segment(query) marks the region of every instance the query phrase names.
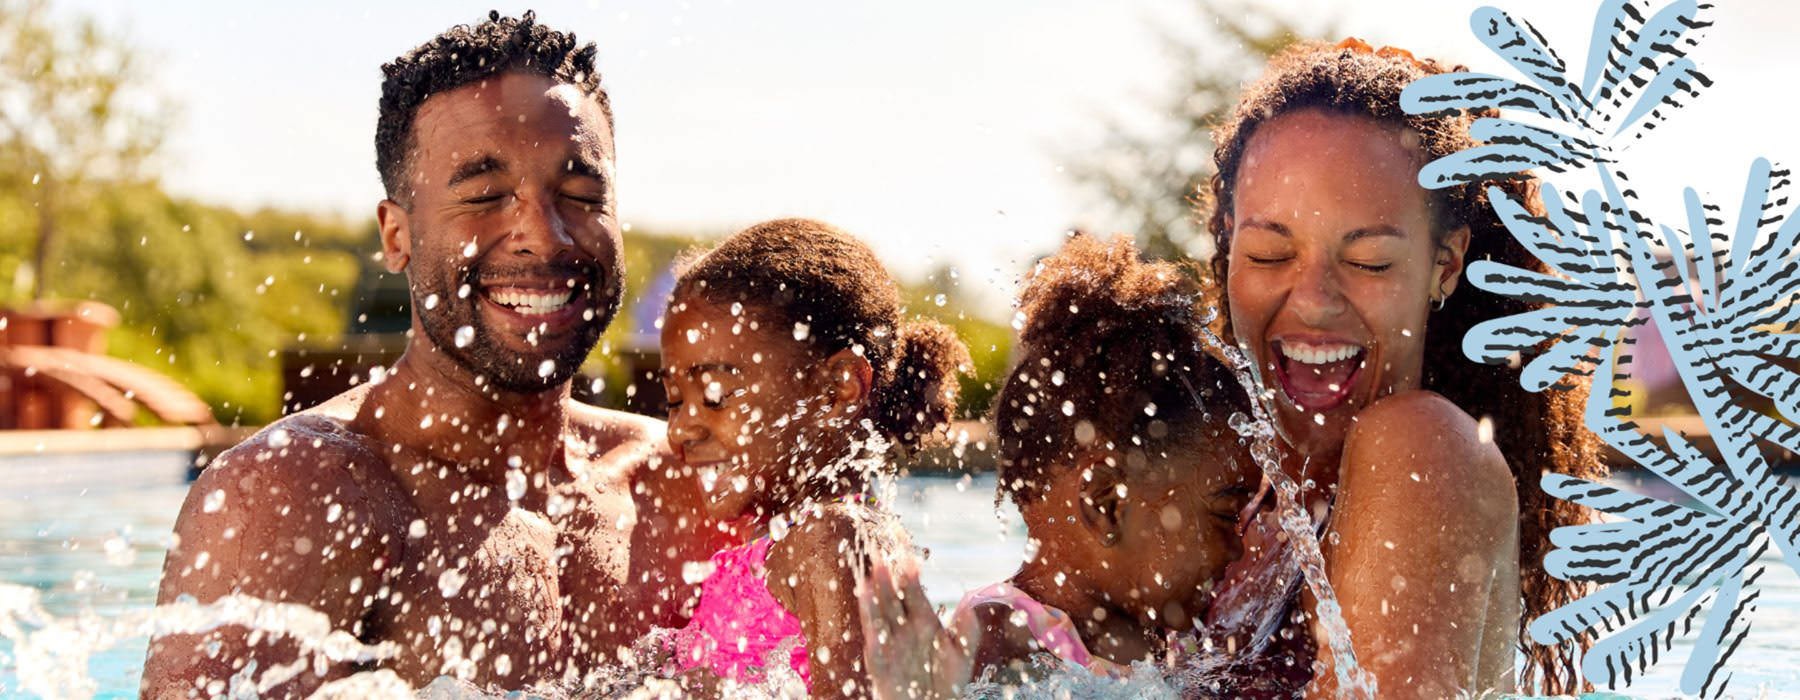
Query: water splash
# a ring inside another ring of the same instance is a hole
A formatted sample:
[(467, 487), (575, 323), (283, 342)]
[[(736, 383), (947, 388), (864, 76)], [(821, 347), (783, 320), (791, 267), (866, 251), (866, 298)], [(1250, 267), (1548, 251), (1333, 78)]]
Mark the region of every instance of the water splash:
[(129, 639), (184, 634), (200, 634), (233, 625), (294, 640), (299, 646), (300, 661), (293, 665), (259, 670), (252, 666), (231, 679), (229, 696), (259, 695), (317, 663), (369, 663), (389, 658), (398, 651), (393, 644), (366, 645), (345, 631), (333, 629), (327, 616), (303, 605), (270, 602), (243, 595), (226, 596), (205, 605), (186, 600), (107, 617), (89, 611), (69, 618), (58, 618), (45, 610), (39, 589), (0, 582), (0, 636), (12, 643), (12, 660), (22, 691), (47, 698), (90, 697), (100, 690), (88, 673), (90, 657)]
[[(1316, 599), (1315, 613), (1331, 649), (1340, 697), (1376, 698), (1376, 682), (1372, 675), (1357, 664), (1349, 630), (1343, 619), (1342, 611), (1326, 573), (1324, 561), (1312, 518), (1300, 501), (1301, 487), (1282, 469), (1277, 444), (1278, 430), (1264, 400), (1263, 382), (1257, 368), (1244, 351), (1223, 341), (1209, 328), (1212, 317), (1201, 320), (1201, 338), (1228, 366), (1250, 398), (1251, 415), (1235, 414), (1230, 419), (1232, 428), (1251, 441), (1251, 455), (1276, 493), (1278, 522), (1292, 544), (1306, 584)], [(1201, 398), (1190, 384), (1188, 389), (1197, 403)]]

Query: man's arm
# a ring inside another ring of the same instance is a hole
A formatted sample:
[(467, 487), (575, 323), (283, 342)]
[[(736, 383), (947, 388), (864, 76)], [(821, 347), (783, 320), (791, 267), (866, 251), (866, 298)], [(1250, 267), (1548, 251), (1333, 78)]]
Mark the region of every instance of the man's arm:
[[(354, 469), (385, 468), (364, 451), (346, 447), (337, 436), (305, 430), (305, 420), (288, 420), (221, 455), (193, 484), (175, 525), (175, 541), (165, 561), (157, 603), (165, 604), (188, 598), (205, 604), (236, 593), (269, 601), (302, 604), (326, 615), (334, 629), (360, 636), (363, 619), (383, 583), (384, 569), (402, 541), (378, 525), (383, 519), (352, 475)], [(295, 640), (234, 625), (199, 634), (175, 634), (152, 639), (142, 681), (144, 698), (215, 696), (228, 687), (229, 679), (254, 661), (257, 677), (279, 677), (271, 669), (286, 666), (296, 672), (287, 681), (261, 690), (262, 696), (303, 696), (324, 682), (351, 672), (347, 664), (319, 663)]]

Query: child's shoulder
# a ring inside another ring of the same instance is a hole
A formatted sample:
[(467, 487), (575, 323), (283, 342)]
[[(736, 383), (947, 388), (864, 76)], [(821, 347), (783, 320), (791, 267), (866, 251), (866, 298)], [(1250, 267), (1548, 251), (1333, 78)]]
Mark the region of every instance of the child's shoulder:
[(855, 549), (868, 550), (872, 548), (886, 549), (903, 543), (904, 532), (893, 515), (856, 502), (832, 502), (816, 505), (795, 516), (785, 526), (785, 531), (775, 544), (771, 557), (779, 550), (789, 550), (797, 554), (828, 553), (844, 553)]

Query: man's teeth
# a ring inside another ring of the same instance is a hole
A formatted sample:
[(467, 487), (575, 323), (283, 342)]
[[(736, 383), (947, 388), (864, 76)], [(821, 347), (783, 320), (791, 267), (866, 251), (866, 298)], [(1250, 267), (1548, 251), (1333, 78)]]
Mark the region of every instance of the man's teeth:
[(574, 296), (574, 290), (554, 291), (530, 291), (510, 289), (489, 290), (488, 297), (495, 302), (509, 307), (522, 314), (529, 315), (540, 315), (554, 312), (566, 306)]
[(1361, 347), (1353, 344), (1336, 344), (1314, 345), (1302, 343), (1283, 342), (1279, 344), (1280, 353), (1288, 359), (1305, 364), (1328, 364), (1353, 358), (1361, 351)]

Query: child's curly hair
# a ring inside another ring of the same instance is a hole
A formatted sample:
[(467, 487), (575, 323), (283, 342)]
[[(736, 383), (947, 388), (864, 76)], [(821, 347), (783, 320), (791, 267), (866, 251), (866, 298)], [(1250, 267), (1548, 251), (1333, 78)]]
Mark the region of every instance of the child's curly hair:
[(844, 349), (859, 348), (873, 369), (869, 416), (876, 430), (891, 446), (912, 450), (927, 436), (947, 425), (955, 409), (958, 387), (954, 376), (972, 366), (968, 350), (952, 329), (932, 319), (902, 320), (900, 294), (891, 276), (865, 243), (826, 223), (805, 219), (779, 219), (758, 224), (735, 234), (681, 265), (673, 300), (695, 296), (720, 305), (739, 303), (759, 311), (771, 322), (807, 325), (806, 341), (824, 357)]
[(1043, 497), (1052, 469), (1073, 468), (1077, 452), (1089, 444), (1142, 445), (1151, 455), (1197, 439), (1236, 441), (1223, 418), (1233, 411), (1248, 410), (1248, 401), (1224, 364), (1205, 350), (1202, 290), (1191, 272), (1171, 262), (1143, 262), (1129, 236), (1105, 241), (1077, 233), (1053, 256), (1039, 262), (1020, 298), (1021, 328), (1017, 363), (996, 397), (993, 419), (997, 439), (1000, 491), (1022, 507)]
[[(1498, 295), (1464, 284), (1442, 307), (1430, 313), (1424, 353), (1423, 387), (1441, 394), (1474, 417), (1492, 419), (1495, 439), (1515, 477), (1520, 519), (1520, 570), (1525, 619), (1534, 619), (1581, 596), (1580, 584), (1552, 579), (1542, 565), (1549, 533), (1556, 527), (1589, 522), (1586, 508), (1549, 498), (1539, 486), (1541, 473), (1551, 471), (1595, 480), (1605, 475), (1594, 437), (1582, 426), (1581, 411), (1589, 385), (1585, 377), (1565, 381), (1560, 391), (1530, 392), (1523, 389), (1511, 368), (1471, 363), (1461, 352), (1462, 337), (1478, 322), (1541, 308), (1544, 304)], [(1285, 113), (1308, 108), (1371, 118), (1407, 129), (1418, 136), (1421, 164), (1478, 145), (1468, 132), (1475, 118), (1492, 114), (1454, 111), (1420, 115), (1407, 114), (1400, 105), (1400, 94), (1408, 83), (1428, 75), (1465, 70), (1390, 48), (1376, 50), (1354, 39), (1339, 44), (1309, 43), (1297, 44), (1272, 58), (1263, 76), (1245, 89), (1233, 114), (1213, 131), (1216, 169), (1202, 208), (1217, 250), (1205, 283), (1224, 300), (1233, 232), (1230, 224), (1237, 174), (1246, 148), (1258, 128)], [(1548, 269), (1513, 238), (1489, 206), (1486, 188), (1499, 185), (1513, 199), (1541, 211), (1536, 179), (1522, 173), (1501, 182), (1476, 181), (1430, 191), (1437, 241), (1457, 227), (1467, 226), (1471, 234), (1465, 260), (1491, 260), (1541, 272)], [(1531, 643), (1521, 625), (1518, 641), (1528, 660), (1518, 682), (1527, 693), (1541, 680), (1543, 694), (1571, 694), (1581, 691), (1577, 663), (1569, 651)]]

